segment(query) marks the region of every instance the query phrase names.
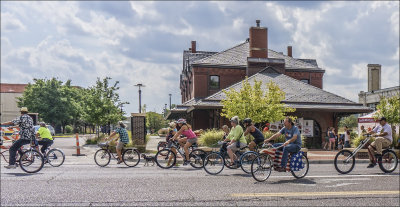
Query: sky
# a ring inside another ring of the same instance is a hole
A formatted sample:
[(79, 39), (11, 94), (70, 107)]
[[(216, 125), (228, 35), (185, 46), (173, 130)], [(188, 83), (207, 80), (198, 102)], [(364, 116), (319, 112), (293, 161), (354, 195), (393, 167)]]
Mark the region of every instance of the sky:
[(53, 1), (26, 2), (18, 1), (1, 1), (1, 83), (32, 83), (34, 78), (57, 78), (62, 81), (72, 80), (72, 85), (86, 87), (94, 85), (98, 78), (111, 77), (113, 81), (120, 81), (120, 100), (131, 102), (123, 108), (127, 113), (138, 112), (138, 89), (134, 84), (141, 83), (146, 86), (142, 89), (142, 104), (146, 104), (148, 111), (162, 112), (165, 104), (169, 104), (169, 94), (172, 94), (172, 104), (181, 104), (179, 78), (182, 68), (182, 51), (188, 49), (192, 40), (197, 41), (197, 50), (219, 52), (244, 42), (248, 37), (249, 27), (255, 26), (255, 20), (260, 18), (262, 27), (268, 27), (268, 48), (286, 54), (287, 45), (293, 46), (293, 57), (316, 59), (320, 68), (325, 70), (323, 89), (357, 102), (359, 91), (367, 91), (367, 64), (382, 64), (382, 88), (399, 86), (399, 2), (393, 1), (378, 2), (370, 1), (343, 2), (339, 1), (310, 1), (306, 2), (292, 1), (253, 1), (226, 1), (214, 2), (210, 1), (192, 2), (180, 1), (172, 2), (118, 1), (114, 2), (72, 1), (61, 2)]

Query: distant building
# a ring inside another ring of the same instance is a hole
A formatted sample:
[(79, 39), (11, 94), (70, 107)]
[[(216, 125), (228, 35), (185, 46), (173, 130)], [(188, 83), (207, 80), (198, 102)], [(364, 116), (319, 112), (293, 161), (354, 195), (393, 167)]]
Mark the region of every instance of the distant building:
[(396, 86), (383, 89), (381, 89), (381, 65), (379, 64), (369, 64), (367, 65), (368, 71), (368, 92), (360, 91), (359, 96), (359, 103), (361, 103), (365, 106), (370, 107), (376, 110), (376, 107), (379, 103), (382, 97), (387, 97), (387, 98), (395, 96), (400, 94), (400, 86)]
[(1, 122), (6, 122), (14, 119), (18, 116), (20, 115), (20, 110), (18, 106), (17, 105), (17, 98), (22, 96), (23, 93), (27, 84), (17, 84), (1, 83), (0, 86), (1, 105), (0, 110)]
[[(302, 59), (293, 57), (291, 45), (287, 47), (287, 55), (268, 48), (268, 29), (260, 26), (260, 21), (256, 21), (257, 26), (249, 28), (249, 38), (242, 43), (221, 52), (202, 52), (197, 54), (195, 42), (192, 41), (192, 48), (183, 52), (183, 68), (180, 78), (180, 86), (182, 98), (182, 104), (178, 105), (167, 114), (168, 119), (186, 118), (194, 129), (220, 128), (225, 124), (230, 125), (229, 120), (220, 115), (223, 107), (220, 101), (227, 97), (222, 90), (240, 90), (242, 80), (247, 76), (250, 83), (253, 84), (255, 80), (262, 81), (263, 90), (266, 90), (265, 85), (272, 80), (286, 93), (284, 104), (297, 109), (293, 115), (298, 117), (297, 123), (301, 128), (302, 134), (306, 135), (311, 148), (320, 147), (327, 128), (332, 126), (336, 127), (340, 118), (352, 114), (371, 112), (372, 109), (329, 92), (323, 90), (323, 76), (326, 71), (319, 67), (315, 59)], [(282, 127), (281, 123), (275, 127)]]

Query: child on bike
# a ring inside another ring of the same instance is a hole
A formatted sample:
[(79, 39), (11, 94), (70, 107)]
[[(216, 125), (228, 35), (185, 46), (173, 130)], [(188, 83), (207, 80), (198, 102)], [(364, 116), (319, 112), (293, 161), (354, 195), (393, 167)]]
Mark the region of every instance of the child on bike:
[(264, 136), (260, 130), (255, 127), (250, 118), (247, 118), (243, 120), (244, 126), (246, 129), (244, 133), (244, 136), (246, 136), (249, 134), (250, 134), (255, 138), (249, 143), (249, 147), (250, 151), (254, 151), (255, 147), (261, 143), (265, 142), (264, 141)]
[(45, 123), (43, 122), (40, 123), (40, 127), (38, 130), (36, 134), (36, 139), (38, 139), (39, 135), (41, 139), (38, 142), (39, 145), (42, 145), (41, 152), (44, 156), (47, 148), (53, 144), (53, 139), (51, 135), (50, 130), (47, 128)]

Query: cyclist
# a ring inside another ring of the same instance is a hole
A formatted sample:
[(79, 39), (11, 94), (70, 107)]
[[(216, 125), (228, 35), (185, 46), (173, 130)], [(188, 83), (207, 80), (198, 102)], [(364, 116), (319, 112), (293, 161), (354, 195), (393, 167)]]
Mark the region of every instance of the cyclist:
[(246, 127), (246, 131), (244, 132), (244, 136), (248, 135), (250, 133), (254, 138), (255, 139), (250, 142), (249, 147), (250, 151), (254, 151), (254, 148), (261, 143), (265, 142), (264, 141), (264, 137), (263, 133), (252, 124), (252, 120), (249, 118), (247, 118), (243, 120), (244, 124), (244, 127)]
[(284, 126), (280, 131), (264, 141), (266, 143), (267, 143), (283, 134), (285, 135), (286, 141), (285, 143), (277, 143), (272, 146), (277, 147), (284, 145), (283, 146), (283, 153), (281, 162), (281, 166), (276, 169), (279, 172), (285, 172), (286, 170), (286, 166), (288, 159), (288, 154), (289, 152), (294, 153), (296, 153), (301, 150), (301, 145), (302, 145), (300, 133), (299, 129), (295, 126), (291, 118), (290, 117), (286, 117), (284, 121)]
[(227, 146), (227, 151), (231, 161), (230, 166), (231, 164), (231, 166), (235, 164), (236, 156), (234, 153), (235, 152), (241, 148), (245, 147), (247, 144), (247, 142), (244, 136), (243, 129), (239, 124), (239, 120), (238, 116), (233, 116), (235, 117), (232, 117), (230, 121), (231, 121), (232, 128), (228, 136), (227, 135), (227, 139), (231, 140), (229, 144), (229, 146)]
[(39, 146), (40, 145), (42, 145), (41, 151), (44, 156), (47, 148), (53, 144), (53, 139), (51, 135), (50, 130), (47, 128), (45, 123), (43, 122), (40, 123), (40, 127), (38, 130), (36, 134), (36, 138), (37, 140), (39, 135), (41, 139), (42, 140), (38, 141)]
[(190, 125), (186, 123), (186, 120), (182, 118), (180, 118), (177, 122), (177, 129), (179, 129), (175, 134), (172, 139), (175, 140), (181, 135), (184, 135), (185, 137), (179, 139), (179, 143), (184, 146), (185, 158), (183, 165), (187, 165), (190, 161), (189, 160), (189, 147), (197, 142), (197, 137), (193, 131)]
[(374, 142), (371, 143), (368, 147), (368, 153), (370, 161), (370, 164), (366, 167), (369, 168), (373, 168), (376, 164), (376, 160), (373, 155), (374, 155), (374, 151), (376, 150), (376, 154), (375, 157), (377, 158), (381, 158), (382, 154), (382, 148), (386, 148), (390, 146), (392, 144), (393, 140), (392, 135), (392, 131), (391, 127), (388, 123), (387, 125), (386, 118), (382, 116), (379, 120), (379, 125), (375, 127), (372, 131), (371, 131), (366, 134), (371, 134), (376, 137)]
[(34, 137), (35, 131), (33, 125), (33, 119), (28, 115), (28, 111), (27, 107), (23, 107), (20, 109), (21, 115), (12, 121), (3, 123), (0, 124), (3, 125), (19, 125), (20, 129), (19, 133), (20, 137), (18, 140), (16, 140), (9, 150), (10, 157), (9, 164), (8, 166), (5, 166), (5, 168), (10, 169), (15, 169), (16, 167), (15, 163), (16, 161), (16, 153), (18, 149), (22, 146), (30, 143)]
[(117, 165), (118, 164), (122, 163), (122, 154), (121, 156), (122, 149), (124, 145), (129, 143), (129, 137), (126, 128), (125, 124), (121, 121), (118, 122), (119, 127), (115, 129), (111, 135), (106, 139), (108, 139), (112, 137), (118, 133), (119, 135), (119, 140), (117, 143), (116, 148), (118, 159)]

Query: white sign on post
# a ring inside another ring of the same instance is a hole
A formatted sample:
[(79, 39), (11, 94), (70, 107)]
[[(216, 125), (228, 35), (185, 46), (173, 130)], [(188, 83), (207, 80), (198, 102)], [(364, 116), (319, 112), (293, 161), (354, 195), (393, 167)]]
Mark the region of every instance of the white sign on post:
[(304, 120), (303, 123), (303, 130), (302, 134), (307, 137), (312, 137), (314, 136), (313, 131), (314, 127), (313, 126), (314, 122), (313, 124), (313, 120)]

